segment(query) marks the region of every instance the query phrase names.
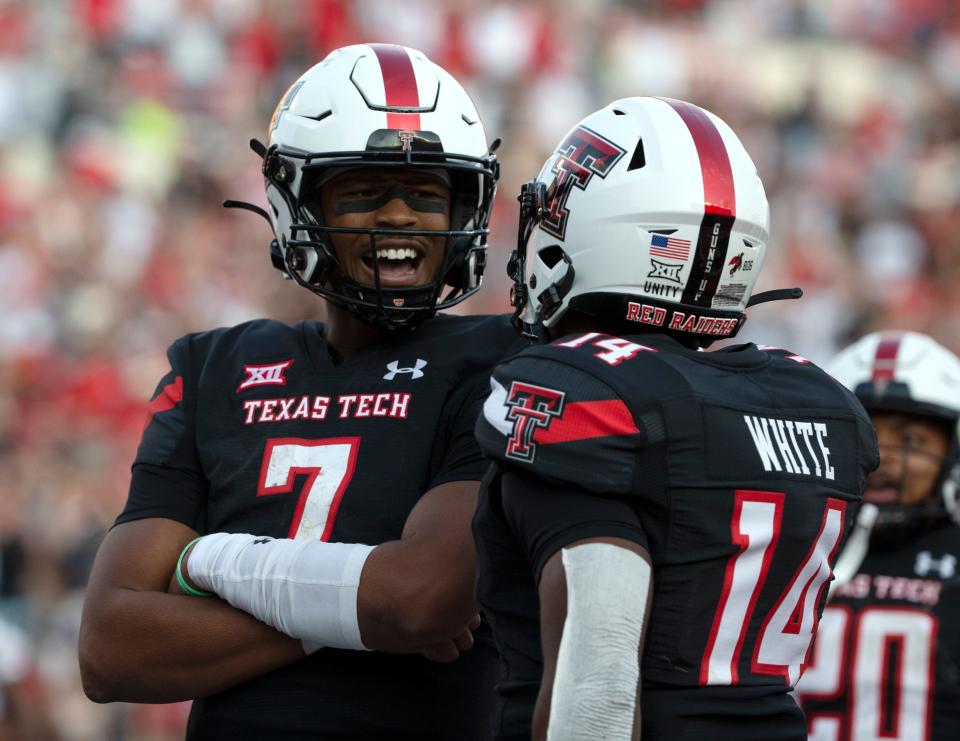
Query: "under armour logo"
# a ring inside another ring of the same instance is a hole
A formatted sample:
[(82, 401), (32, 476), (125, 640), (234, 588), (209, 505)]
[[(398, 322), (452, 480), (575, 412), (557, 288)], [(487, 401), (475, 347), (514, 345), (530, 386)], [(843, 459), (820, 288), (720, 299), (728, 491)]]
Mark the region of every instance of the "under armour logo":
[(244, 371), (247, 375), (244, 381), (238, 386), (237, 391), (238, 392), (251, 387), (263, 385), (286, 385), (285, 372), (293, 363), (293, 359), (282, 362), (268, 365), (262, 365), (258, 366), (248, 365), (244, 367)]
[(424, 376), (422, 369), (427, 365), (427, 361), (422, 359), (418, 358), (414, 367), (409, 367), (399, 368), (399, 361), (395, 360), (387, 364), (388, 373), (382, 377), (386, 380), (393, 380), (399, 374), (410, 373), (413, 380), (418, 379)]
[(934, 559), (930, 551), (922, 551), (917, 553), (914, 567), (915, 573), (921, 576), (926, 576), (931, 570), (935, 570), (939, 575), (941, 579), (950, 579), (955, 575), (956, 571), (957, 557), (951, 554), (946, 554), (938, 559)]

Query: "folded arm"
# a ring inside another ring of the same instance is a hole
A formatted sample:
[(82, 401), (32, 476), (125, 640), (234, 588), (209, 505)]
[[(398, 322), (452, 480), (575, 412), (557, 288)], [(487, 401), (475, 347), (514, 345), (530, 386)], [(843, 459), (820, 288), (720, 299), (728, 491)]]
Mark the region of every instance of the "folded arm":
[(421, 651), (438, 660), (452, 660), (473, 641), (468, 630), (476, 625), (477, 607), (473, 600), (474, 556), (470, 528), (478, 481), (463, 481), (440, 484), (422, 497), (409, 515), (401, 539), (372, 547), (356, 544), (306, 542), (238, 534), (214, 534), (206, 537), (186, 552), (182, 569), (191, 587), (209, 590), (287, 634), (319, 646), (399, 652)]
[(93, 701), (173, 702), (212, 694), (304, 657), (302, 643), (288, 637), (221, 600), (196, 598), (166, 593), (180, 551), (197, 534), (192, 529), (173, 520), (150, 518), (117, 525), (108, 533), (99, 550), (87, 589), (80, 632), (79, 651), (81, 674), (85, 692)]

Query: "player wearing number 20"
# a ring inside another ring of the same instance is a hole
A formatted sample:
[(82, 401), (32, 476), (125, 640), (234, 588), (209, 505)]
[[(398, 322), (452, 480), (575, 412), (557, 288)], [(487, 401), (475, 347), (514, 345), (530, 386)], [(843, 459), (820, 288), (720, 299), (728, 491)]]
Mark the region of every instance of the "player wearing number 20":
[(814, 741), (952, 741), (960, 737), (960, 479), (960, 359), (928, 337), (919, 334), (886, 332), (868, 335), (841, 353), (829, 368), (835, 377), (855, 392), (872, 417), (880, 444), (881, 465), (868, 480), (857, 529), (837, 562), (838, 581), (825, 610), (808, 670), (797, 687)]
[[(271, 124), (269, 148), (259, 144), (273, 233), (272, 259), (283, 275), (327, 300), (327, 321), (291, 325), (265, 320), (183, 337), (168, 352), (172, 368), (159, 385), (136, 460), (127, 506), (100, 548), (87, 596), (79, 649), (85, 689), (95, 699), (158, 702), (195, 698), (188, 738), (469, 740), (487, 738), (496, 659), (489, 637), (453, 663), (433, 663), (422, 657), (449, 662), (470, 646), (478, 608), (473, 599), (474, 554), (469, 527), (485, 465), (472, 431), (493, 365), (518, 339), (506, 317), (434, 315), (477, 291), (483, 273), (487, 227), (499, 170), (469, 96), (449, 74), (412, 49), (376, 44), (342, 48), (305, 73), (281, 100)], [(183, 577), (167, 589), (175, 570)], [(207, 591), (224, 599), (199, 599)]]
[[(768, 240), (768, 207), (756, 169), (736, 135), (721, 119), (689, 103), (666, 99), (622, 99), (589, 116), (570, 132), (522, 194), (520, 242), (513, 264), (518, 321), (541, 327), (554, 341), (528, 349), (497, 367), (477, 431), (484, 452), (496, 461), (485, 479), (473, 525), (479, 562), (478, 595), (493, 626), (503, 666), (496, 725), (501, 739), (624, 739), (717, 739), (799, 741), (807, 736), (804, 717), (789, 693), (799, 677), (821, 612), (833, 562), (852, 521), (867, 475), (876, 465), (876, 440), (867, 415), (853, 394), (803, 357), (787, 351), (745, 343), (703, 353), (713, 340), (734, 335), (742, 323)], [(778, 291), (754, 296), (752, 303), (796, 294)]]

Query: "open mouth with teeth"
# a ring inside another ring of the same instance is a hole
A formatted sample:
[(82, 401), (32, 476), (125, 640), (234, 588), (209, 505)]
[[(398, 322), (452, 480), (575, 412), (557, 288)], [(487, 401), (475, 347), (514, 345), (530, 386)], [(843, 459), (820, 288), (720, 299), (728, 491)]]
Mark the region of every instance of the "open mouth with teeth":
[[(423, 255), (412, 247), (379, 247), (376, 251), (376, 260), (381, 284), (388, 285), (416, 285), (427, 281), (419, 280), (418, 270), (423, 262)], [(375, 285), (373, 252), (371, 252), (361, 256), (361, 261), (368, 274), (366, 282)]]

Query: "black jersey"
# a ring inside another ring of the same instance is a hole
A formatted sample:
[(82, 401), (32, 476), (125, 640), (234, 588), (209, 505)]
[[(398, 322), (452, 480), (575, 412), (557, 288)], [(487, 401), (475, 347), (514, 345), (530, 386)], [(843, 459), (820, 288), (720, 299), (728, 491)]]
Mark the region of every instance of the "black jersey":
[(822, 741), (851, 741), (890, 739), (901, 741), (955, 741), (960, 738), (960, 526), (944, 522), (901, 543), (882, 547), (873, 544), (854, 578), (836, 590), (823, 613), (810, 664), (796, 690), (807, 716), (811, 739)]
[[(172, 368), (158, 388), (136, 460), (128, 503), (118, 523), (153, 516), (175, 519), (202, 533), (225, 531), (376, 545), (400, 537), (407, 516), (423, 493), (444, 482), (480, 479), (487, 467), (472, 433), (494, 362), (523, 345), (505, 317), (436, 316), (410, 332), (397, 332), (335, 364), (318, 323), (306, 322), (292, 326), (265, 320), (180, 338), (168, 352)], [(290, 738), (447, 740), (482, 739), (488, 735), (496, 657), (491, 639), (480, 634), (475, 648), (452, 664), (434, 664), (418, 656), (329, 649), (194, 704), (188, 734), (189, 738)]]
[[(484, 481), (473, 527), (479, 554), (478, 596), (492, 625), (502, 660), (496, 728), (499, 739), (527, 739), (541, 673), (537, 579), (546, 560), (564, 545), (587, 537), (614, 536), (635, 540), (651, 553), (654, 585), (642, 665), (643, 739), (799, 740), (805, 737), (805, 720), (789, 692), (802, 671), (838, 548), (851, 526), (867, 474), (877, 463), (876, 437), (865, 412), (854, 396), (806, 359), (785, 351), (742, 345), (710, 353), (691, 351), (662, 334), (619, 338), (590, 332), (528, 349), (497, 367), (476, 433), (485, 453), (496, 461)], [(505, 476), (516, 476), (524, 496), (505, 496), (500, 483)]]

